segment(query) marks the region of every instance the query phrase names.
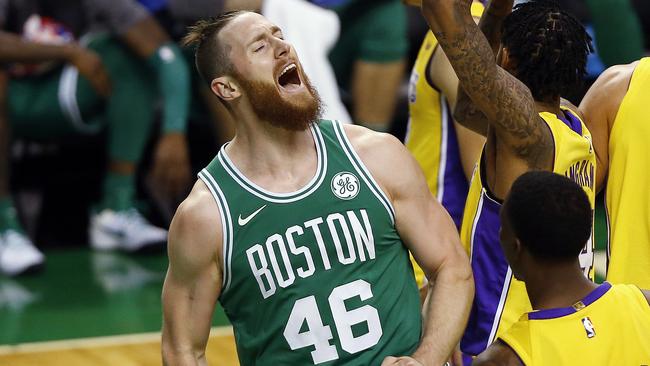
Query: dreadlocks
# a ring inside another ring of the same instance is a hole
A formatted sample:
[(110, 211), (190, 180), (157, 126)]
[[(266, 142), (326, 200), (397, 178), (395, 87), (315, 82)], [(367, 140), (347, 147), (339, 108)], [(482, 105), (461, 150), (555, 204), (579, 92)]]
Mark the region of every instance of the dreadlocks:
[(586, 67), (587, 55), (593, 50), (590, 37), (580, 22), (572, 15), (562, 10), (556, 0), (533, 0), (516, 5), (512, 12), (504, 21), (502, 36), (502, 45), (508, 49), (509, 55), (515, 60), (516, 77), (524, 83), (530, 89), (535, 100), (542, 101), (550, 101), (575, 89), (580, 86), (586, 73)]

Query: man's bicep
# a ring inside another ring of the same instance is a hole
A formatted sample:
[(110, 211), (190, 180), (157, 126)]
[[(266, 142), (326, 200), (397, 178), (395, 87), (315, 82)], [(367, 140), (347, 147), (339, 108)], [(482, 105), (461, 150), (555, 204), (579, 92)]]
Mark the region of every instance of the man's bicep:
[(174, 219), (170, 228), (168, 248), (169, 266), (162, 293), (164, 323), (163, 328), (163, 353), (167, 359), (174, 360), (185, 357), (198, 357), (205, 349), (209, 335), (212, 315), (221, 290), (221, 281), (222, 277), (218, 250), (221, 241), (219, 236), (218, 217), (210, 217), (211, 211), (203, 206), (215, 203), (206, 200), (206, 204), (181, 206)]
[(456, 227), (448, 213), (432, 195), (429, 190), (423, 174), (412, 156), (406, 155), (403, 160), (401, 167), (402, 171), (400, 180), (404, 180), (405, 184), (401, 184), (396, 187), (398, 191), (394, 193), (394, 205), (396, 213), (396, 227), (404, 243), (413, 255), (417, 263), (421, 266), (428, 278), (433, 279), (439, 267), (449, 256), (453, 256), (462, 250)]

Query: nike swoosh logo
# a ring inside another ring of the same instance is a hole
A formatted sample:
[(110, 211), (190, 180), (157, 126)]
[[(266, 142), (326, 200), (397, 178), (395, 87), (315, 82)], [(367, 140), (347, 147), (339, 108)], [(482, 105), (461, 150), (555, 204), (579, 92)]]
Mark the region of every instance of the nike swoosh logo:
[(241, 213), (238, 218), (238, 222), (239, 226), (244, 226), (249, 222), (261, 211), (267, 206), (265, 205), (264, 205), (251, 214), (245, 218), (241, 218)]

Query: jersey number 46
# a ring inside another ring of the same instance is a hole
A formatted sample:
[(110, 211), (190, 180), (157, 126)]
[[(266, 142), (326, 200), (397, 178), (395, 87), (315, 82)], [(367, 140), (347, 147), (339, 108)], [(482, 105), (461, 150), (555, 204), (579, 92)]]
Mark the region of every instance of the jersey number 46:
[[(370, 284), (363, 280), (357, 280), (333, 289), (328, 298), (330, 308), (342, 349), (351, 354), (365, 350), (377, 344), (383, 333), (377, 309), (368, 304), (352, 310), (346, 310), (345, 301), (358, 296), (363, 302), (373, 297)], [(299, 299), (295, 302), (283, 333), (291, 349), (294, 350), (314, 345), (315, 349), (311, 354), (314, 364), (318, 364), (335, 360), (339, 358), (336, 346), (330, 344), (330, 340), (334, 338), (329, 325), (324, 325), (317, 305), (316, 299), (313, 295)], [(352, 326), (363, 322), (367, 323), (368, 332), (358, 337), (353, 337)], [(301, 333), (301, 327), (305, 321), (308, 329)]]

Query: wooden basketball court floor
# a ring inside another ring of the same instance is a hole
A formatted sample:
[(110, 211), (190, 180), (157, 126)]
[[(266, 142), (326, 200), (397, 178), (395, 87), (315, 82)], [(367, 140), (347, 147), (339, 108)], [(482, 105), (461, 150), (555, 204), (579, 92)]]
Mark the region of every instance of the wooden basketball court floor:
[[(160, 343), (161, 312), (160, 293), (167, 265), (166, 255), (131, 256), (115, 253), (97, 253), (85, 248), (46, 251), (47, 264), (43, 272), (28, 277), (13, 279), (0, 276), (0, 365), (17, 366), (64, 365), (68, 366), (93, 365), (147, 366), (161, 364)], [(214, 314), (211, 334), (206, 353), (210, 365), (238, 366), (232, 330), (222, 310), (218, 308)], [(604, 242), (606, 229), (603, 216), (597, 214), (596, 237), (600, 249), (596, 254), (597, 281), (601, 283), (605, 260)]]

